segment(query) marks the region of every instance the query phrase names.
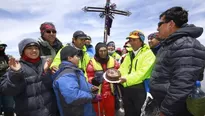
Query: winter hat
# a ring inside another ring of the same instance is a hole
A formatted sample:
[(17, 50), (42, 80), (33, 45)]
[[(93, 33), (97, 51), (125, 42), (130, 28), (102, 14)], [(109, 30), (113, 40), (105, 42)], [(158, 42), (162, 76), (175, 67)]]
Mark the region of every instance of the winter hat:
[(100, 42), (96, 44), (95, 48), (96, 54), (98, 52), (101, 47), (103, 47), (107, 48), (107, 45), (105, 43), (101, 42)]
[(76, 31), (75, 33), (74, 31), (73, 38), (86, 39), (87, 39), (87, 35), (82, 31)]
[(111, 41), (107, 43), (107, 46), (113, 46), (115, 49), (115, 45), (114, 41)]
[(45, 23), (41, 24), (40, 29), (41, 35), (43, 35), (43, 33), (47, 30), (55, 30), (56, 31), (54, 24), (50, 22), (43, 22)]
[(27, 39), (24, 39), (21, 41), (20, 42), (18, 45), (19, 51), (20, 56), (22, 56), (24, 49), (28, 46), (33, 46), (34, 45), (40, 48), (40, 47), (39, 43), (35, 40), (30, 38), (25, 38)]
[(155, 33), (151, 33), (148, 37), (148, 40), (150, 40), (154, 38), (158, 39), (156, 38), (158, 38), (157, 35), (158, 37), (158, 32), (153, 32)]
[(61, 61), (67, 61), (67, 60), (69, 56), (72, 57), (76, 55), (78, 55), (79, 52), (78, 51), (75, 47), (69, 45), (65, 47), (61, 50), (60, 55)]
[(87, 36), (86, 40), (91, 40), (91, 37), (89, 36)]
[(129, 36), (125, 39), (133, 39), (140, 38), (143, 43), (145, 39), (145, 36), (144, 35), (141, 31), (137, 30), (133, 30), (135, 31), (130, 32)]
[(0, 46), (8, 47), (7, 46), (7, 45), (1, 41), (0, 42)]

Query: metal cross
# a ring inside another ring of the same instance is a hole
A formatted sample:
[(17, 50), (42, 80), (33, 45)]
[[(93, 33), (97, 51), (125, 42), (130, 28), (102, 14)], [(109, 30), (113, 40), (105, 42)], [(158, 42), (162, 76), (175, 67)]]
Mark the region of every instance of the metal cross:
[(108, 35), (110, 36), (110, 29), (112, 25), (112, 22), (114, 18), (114, 14), (117, 14), (126, 16), (130, 16), (131, 14), (131, 12), (127, 11), (116, 10), (116, 5), (115, 3), (111, 4), (110, 5), (110, 0), (106, 0), (106, 4), (104, 8), (100, 7), (89, 7), (85, 6), (82, 10), (85, 12), (100, 12), (99, 16), (102, 18), (106, 17), (105, 18), (104, 33), (104, 43), (107, 43)]

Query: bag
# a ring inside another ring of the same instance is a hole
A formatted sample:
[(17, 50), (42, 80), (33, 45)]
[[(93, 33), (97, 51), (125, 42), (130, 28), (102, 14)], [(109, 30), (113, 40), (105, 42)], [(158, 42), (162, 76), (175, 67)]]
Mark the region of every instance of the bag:
[(188, 111), (195, 116), (204, 116), (205, 114), (205, 94), (201, 89), (201, 85), (200, 81), (196, 81), (195, 86), (192, 92), (188, 98), (187, 98), (186, 102)]
[(186, 101), (187, 105), (187, 108), (189, 112), (195, 116), (204, 116), (205, 114), (205, 97), (196, 99), (189, 97), (188, 97)]

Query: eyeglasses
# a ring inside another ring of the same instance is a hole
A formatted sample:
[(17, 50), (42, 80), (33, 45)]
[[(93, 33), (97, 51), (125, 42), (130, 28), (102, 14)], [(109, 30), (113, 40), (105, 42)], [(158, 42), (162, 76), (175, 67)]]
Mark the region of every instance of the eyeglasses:
[(164, 21), (160, 22), (159, 21), (158, 26), (159, 28), (162, 24), (167, 23), (169, 22), (166, 21), (162, 22)]
[(54, 30), (45, 30), (47, 31), (45, 32), (50, 34), (52, 32), (54, 34), (56, 34), (58, 32)]
[(0, 49), (4, 49), (6, 47), (4, 46), (0, 46)]

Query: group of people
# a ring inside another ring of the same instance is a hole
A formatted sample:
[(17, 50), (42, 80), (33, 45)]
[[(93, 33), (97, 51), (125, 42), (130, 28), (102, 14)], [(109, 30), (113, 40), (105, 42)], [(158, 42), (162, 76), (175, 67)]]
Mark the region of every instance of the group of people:
[[(194, 87), (195, 82), (203, 79), (202, 75), (205, 65), (205, 48), (196, 38), (200, 37), (203, 32), (203, 28), (194, 26), (193, 24), (187, 24), (188, 20), (188, 12), (181, 7), (172, 7), (161, 14), (159, 18), (158, 28), (158, 32), (153, 33), (148, 36), (148, 41), (149, 45), (145, 43), (145, 35), (140, 30), (134, 30), (126, 37), (127, 41), (123, 47), (122, 54), (119, 54), (115, 47), (115, 43), (113, 41), (106, 43), (98, 42), (94, 48), (91, 44), (91, 37), (86, 34), (82, 31), (75, 31), (73, 34), (72, 42), (65, 45), (56, 37), (57, 32), (54, 24), (47, 22), (41, 24), (40, 29), (41, 36), (38, 40), (30, 38), (23, 39), (18, 45), (20, 58), (19, 60), (5, 54), (6, 44), (0, 43), (0, 71), (1, 76), (0, 89), (0, 104), (5, 116), (13, 116), (14, 112), (19, 116), (115, 116), (116, 112), (119, 108), (117, 102), (118, 102), (119, 92), (116, 86), (118, 86), (122, 94), (123, 105), (125, 112), (125, 116), (140, 116), (142, 107), (146, 97), (146, 91), (144, 85), (144, 80), (150, 79), (150, 91), (157, 104), (160, 109), (160, 116), (193, 116), (186, 108), (186, 100)], [(119, 69), (121, 76), (118, 83), (112, 84), (103, 79), (103, 75), (110, 68)]]

